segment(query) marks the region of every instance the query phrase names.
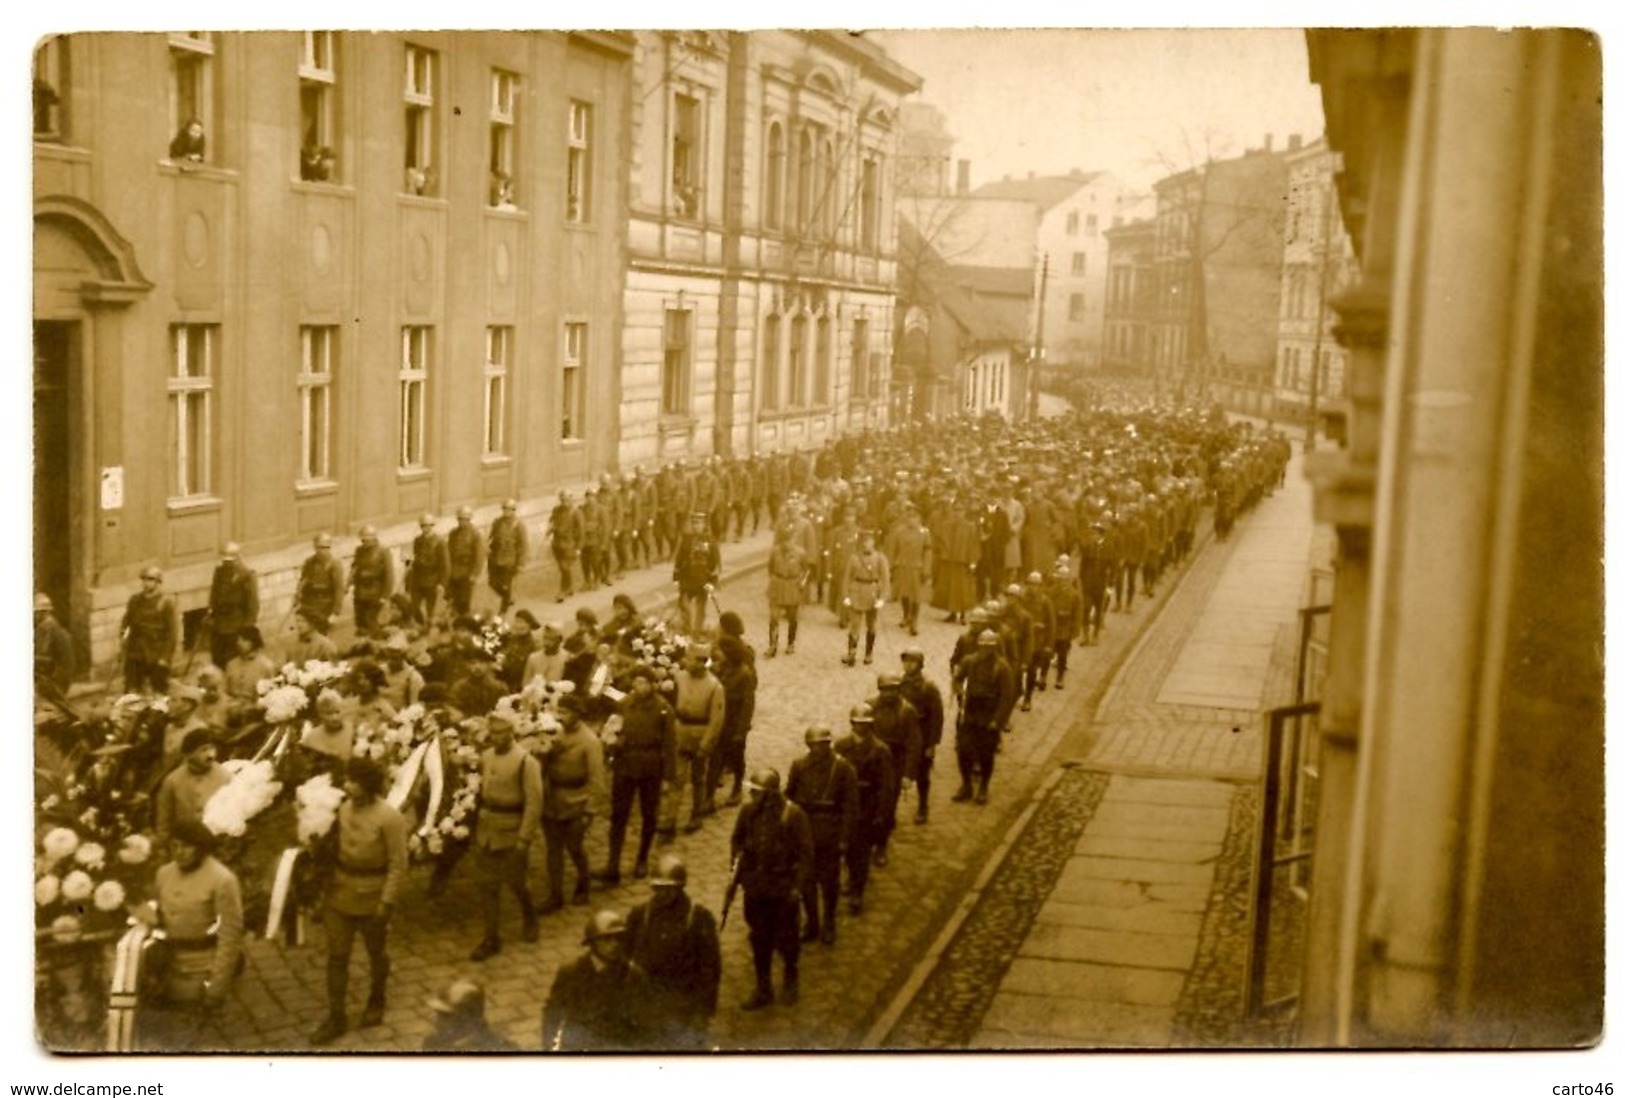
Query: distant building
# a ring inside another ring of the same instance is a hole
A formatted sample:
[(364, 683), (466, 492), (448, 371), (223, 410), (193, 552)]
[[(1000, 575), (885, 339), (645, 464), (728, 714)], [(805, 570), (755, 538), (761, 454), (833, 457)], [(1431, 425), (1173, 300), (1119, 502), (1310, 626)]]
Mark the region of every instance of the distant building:
[(627, 467), (719, 454), (746, 454), (819, 445), (841, 432), (888, 422), (896, 272), (895, 209), (899, 101), (919, 88), (921, 80), (868, 41), (835, 31), (730, 33), (647, 31), (635, 34), (629, 197), (628, 264), (619, 338), (621, 362), (619, 462)]
[(1151, 345), (1155, 316), (1155, 270), (1156, 222), (1149, 218), (1141, 218), (1107, 230), (1107, 284), (1101, 366), (1108, 370), (1154, 377)]
[[(1281, 292), (1281, 264), (1286, 212), (1286, 157), (1267, 145), (1231, 159), (1214, 161), (1165, 178), (1154, 185), (1157, 196), (1155, 268), (1156, 301), (1151, 350), (1160, 383), (1179, 400), (1218, 401), (1234, 411), (1268, 416), (1272, 408)], [(1294, 135), (1288, 147), (1295, 150), (1300, 140)]]
[(943, 196), (952, 192), (953, 186), (949, 176), (955, 139), (947, 128), (947, 121), (941, 110), (927, 102), (907, 101), (900, 105), (896, 190), (899, 195)]
[(1012, 421), (1025, 417), (1029, 408), (1036, 289), (1030, 268), (990, 267), (949, 263), (928, 244), (905, 217), (900, 224), (899, 248), (915, 265), (898, 305), (903, 316), (898, 345), (900, 373), (912, 386), (906, 395), (913, 417), (998, 414)]
[(1306, 422), (1342, 402), (1347, 354), (1334, 337), (1335, 313), (1331, 305), (1357, 275), (1351, 243), (1337, 213), (1335, 179), (1339, 158), (1320, 140), (1288, 153), (1288, 203), (1282, 266), (1281, 307), (1274, 395), (1274, 414)]

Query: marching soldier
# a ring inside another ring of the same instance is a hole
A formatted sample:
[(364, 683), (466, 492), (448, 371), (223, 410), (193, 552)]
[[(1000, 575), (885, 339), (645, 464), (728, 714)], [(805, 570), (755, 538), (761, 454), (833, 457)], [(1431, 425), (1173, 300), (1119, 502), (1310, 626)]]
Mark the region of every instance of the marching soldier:
[(1079, 574), (1078, 581), (1081, 598), (1081, 633), (1083, 644), (1095, 645), (1105, 624), (1107, 594), (1113, 579), (1113, 566), (1105, 521), (1095, 520), (1083, 533), (1079, 548)]
[(651, 899), (633, 909), (627, 920), (626, 938), (631, 962), (648, 974), (656, 992), (649, 1014), (652, 1025), (650, 1035), (652, 1046), (695, 1052), (706, 1048), (708, 1031), (717, 1006), (723, 964), (716, 916), (686, 894), (687, 868), (681, 857), (672, 851), (661, 856), (651, 883)]
[(809, 726), (804, 737), (808, 754), (792, 762), (785, 795), (808, 815), (813, 843), (812, 882), (802, 898), (805, 921), (802, 942), (820, 941), (829, 946), (836, 941), (837, 914), (842, 861), (858, 819), (859, 803), (858, 775), (849, 762), (833, 750), (831, 729), (824, 725)]
[(434, 621), (439, 598), (444, 593), (450, 569), (446, 539), (435, 531), (435, 517), (425, 512), (419, 519), (420, 533), (414, 538), (411, 563), (407, 570), (407, 592), (414, 616), (421, 625), (427, 627)]
[(621, 725), (612, 749), (611, 784), (611, 808), (607, 866), (594, 877), (608, 885), (620, 884), (621, 855), (634, 801), (641, 811), (640, 833), (632, 875), (639, 880), (648, 875), (648, 858), (658, 823), (662, 785), (674, 785), (677, 779), (677, 745), (675, 715), (670, 705), (656, 691), (653, 671), (640, 664), (629, 673), (629, 692), (620, 707)]
[(925, 655), (921, 648), (909, 647), (901, 655), (903, 670), (901, 685), (902, 696), (918, 713), (920, 729), (921, 748), (916, 781), (918, 804), (915, 823), (922, 826), (928, 819), (932, 769), (937, 748), (941, 741), (945, 718), (944, 704), (940, 688), (924, 673)]
[(872, 854), (881, 830), (895, 775), (891, 752), (874, 737), (874, 717), (870, 705), (863, 703), (852, 708), (849, 717), (851, 734), (837, 743), (835, 751), (851, 765), (856, 774), (858, 794), (857, 817), (847, 837), (846, 862), (850, 910), (853, 915), (861, 914), (869, 874)]
[(342, 593), (345, 588), (342, 565), (331, 553), (332, 538), (324, 531), (314, 538), (314, 553), (302, 564), (296, 599), (296, 607), (301, 614), (308, 614), (324, 635), (329, 630), (332, 619), (337, 614)]
[(157, 566), (148, 566), (141, 571), (141, 589), (130, 597), (121, 624), (125, 691), (129, 693), (148, 691), (161, 694), (167, 691), (171, 664), (180, 635), (179, 618), (174, 599), (162, 591), (163, 573)]
[(885, 805), (881, 813), (872, 860), (874, 865), (883, 867), (887, 864), (889, 839), (895, 827), (897, 806), (904, 788), (912, 786), (919, 773), (922, 748), (919, 714), (902, 695), (902, 675), (886, 671), (877, 678), (878, 695), (870, 703), (875, 738), (889, 749), (892, 755), (895, 780), (888, 791)]
[(582, 519), (568, 491), (561, 491), (550, 516), (549, 529), (550, 544), (560, 578), (560, 589), (555, 601), (562, 602), (574, 593), (574, 569), (581, 552), (582, 534)]
[(360, 933), (369, 958), (369, 996), (359, 1024), (364, 1028), (382, 1024), (386, 1005), (385, 993), (390, 964), (387, 949), (387, 926), (407, 871), (407, 827), (402, 814), (383, 799), (387, 777), (380, 764), (368, 758), (351, 758), (345, 767), (345, 800), (340, 803), (334, 827), (337, 840), (337, 867), (328, 895), (324, 920), (327, 948), (327, 1019), (309, 1038), (314, 1046), (328, 1045), (347, 1029), (347, 994), (350, 958), (356, 934)]
[(917, 625), (920, 602), (927, 566), (927, 556), (930, 546), (929, 534), (912, 502), (905, 502), (889, 529), (884, 551), (889, 563), (893, 594), (901, 604), (902, 624), (912, 637), (918, 635)]
[(241, 560), (240, 546), (235, 542), (227, 542), (222, 550), (220, 562), (213, 573), (209, 603), (209, 625), (211, 637), (211, 658), (215, 666), (223, 669), (236, 653), (237, 634), (246, 627), (257, 624), (260, 606), (257, 575)]
[(1001, 734), (1007, 728), (1017, 693), (1014, 672), (999, 651), (1000, 637), (993, 629), (984, 629), (977, 639), (977, 650), (960, 665), (956, 674), (955, 691), (961, 706), (956, 742), (956, 750), (962, 782), (952, 799), (956, 802), (974, 801), (979, 805), (987, 803), (988, 789)]
[(375, 527), (365, 524), (359, 531), (359, 544), (352, 559), (348, 580), (351, 589), (357, 634), (371, 635), (377, 627), (380, 607), (394, 592), (394, 567), (392, 555), (380, 545)]
[(707, 512), (696, 510), (691, 515), (689, 532), (679, 544), (674, 559), (673, 579), (678, 585), (679, 601), (685, 629), (691, 636), (703, 630), (708, 600), (720, 577), (720, 553), (709, 527)]
[(488, 584), (500, 599), (499, 613), (505, 616), (512, 602), (512, 586), (517, 573), (525, 566), (528, 556), (528, 537), (524, 524), (517, 518), (517, 501), (510, 498), (503, 501), (500, 515), (492, 524), (487, 536)]
[(1069, 561), (1063, 556), (1058, 561), (1045, 590), (1053, 610), (1054, 622), (1052, 645), (1056, 671), (1055, 688), (1062, 691), (1068, 666), (1070, 648), (1074, 639), (1078, 636), (1082, 622), (1083, 600), (1078, 583), (1073, 579)]
[(602, 505), (595, 489), (589, 488), (584, 492), (583, 500), (579, 510), (581, 538), (579, 555), (584, 588), (592, 591), (608, 581), (605, 559), (608, 541), (608, 528)]
[(864, 664), (872, 664), (877, 615), (889, 597), (890, 585), (890, 570), (886, 557), (875, 548), (873, 531), (865, 530), (859, 533), (858, 550), (847, 560), (842, 581), (844, 592), (841, 605), (848, 611), (847, 630), (847, 652), (842, 662), (849, 667), (855, 664), (859, 621), (864, 625)]
[[(469, 959), (480, 962), (500, 951), (500, 902), (503, 887), (513, 891), (521, 909), (523, 941), (536, 942), (539, 932), (538, 916), (527, 883), (528, 855), (540, 829), (543, 793), (541, 769), (536, 757), (515, 745), (515, 727), (510, 714), (498, 709), (487, 718), (488, 745), (480, 757), (479, 805), (473, 842), (476, 858), (476, 881), (481, 904), (483, 935)], [(432, 895), (444, 887), (445, 874), (438, 871), (430, 886)]]
[(446, 538), (448, 564), (447, 590), (453, 617), (471, 613), (472, 593), (476, 579), (485, 568), (485, 542), (472, 522), (473, 514), (471, 507), (463, 506), (458, 509), (455, 526)]
[(799, 608), (805, 594), (809, 565), (800, 546), (793, 540), (790, 525), (779, 525), (774, 529), (774, 542), (768, 562), (769, 642), (765, 655), (768, 659), (777, 655), (779, 647), (779, 622), (782, 615), (787, 621), (787, 655), (794, 654), (798, 623)]
[(645, 971), (630, 962), (626, 919), (613, 909), (600, 909), (589, 918), (582, 943), (587, 948), (582, 955), (558, 969), (543, 1009), (541, 1043), (543, 1052), (625, 1052), (649, 1048), (650, 1028), (647, 1013), (654, 985)]
[(755, 990), (742, 1009), (758, 1010), (775, 1002), (771, 971), (774, 953), (783, 957), (783, 983), (776, 1000), (790, 1006), (798, 1001), (800, 941), (798, 927), (801, 897), (808, 893), (813, 859), (813, 841), (807, 814), (784, 797), (778, 772), (767, 769), (755, 772), (746, 786), (752, 796), (737, 816), (729, 848), (735, 861), (738, 885), (744, 892), (745, 911), (756, 979)]
[(1052, 658), (1055, 628), (1053, 607), (1045, 591), (1045, 577), (1037, 570), (1027, 576), (1027, 583), (1018, 599), (1029, 620), (1028, 659), (1025, 668), (1025, 677), (1022, 707), (1024, 711), (1030, 710), (1033, 689), (1046, 690), (1049, 666)]

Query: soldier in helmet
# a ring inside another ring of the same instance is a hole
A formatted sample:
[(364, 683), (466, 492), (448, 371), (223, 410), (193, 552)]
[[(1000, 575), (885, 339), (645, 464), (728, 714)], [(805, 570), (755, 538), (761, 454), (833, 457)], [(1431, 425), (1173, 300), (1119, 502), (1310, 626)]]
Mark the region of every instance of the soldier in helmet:
[(963, 700), (955, 747), (963, 783), (952, 799), (958, 803), (973, 800), (979, 805), (987, 802), (988, 788), (1001, 735), (1008, 725), (1017, 694), (1015, 676), (1010, 665), (1000, 654), (1000, 635), (992, 629), (984, 629), (977, 639), (977, 650), (960, 664), (956, 674), (956, 693)]
[(485, 542), (473, 522), (473, 510), (466, 505), (458, 508), (456, 525), (446, 538), (448, 565), (447, 589), (453, 616), (470, 614), (474, 584), (485, 567)]
[(378, 625), (378, 618), (381, 606), (394, 592), (394, 564), (390, 553), (380, 545), (376, 529), (373, 525), (365, 525), (358, 531), (359, 543), (352, 558), (348, 581), (352, 595), (357, 634), (371, 635)]
[(1079, 586), (1073, 577), (1069, 561), (1065, 556), (1059, 559), (1045, 589), (1054, 613), (1054, 627), (1052, 635), (1052, 648), (1056, 673), (1055, 688), (1062, 691), (1067, 670), (1071, 644), (1078, 635), (1081, 627), (1083, 602)]
[(558, 969), (543, 1010), (541, 1044), (543, 1052), (625, 1052), (649, 1048), (650, 1028), (646, 1012), (654, 986), (646, 973), (631, 962), (626, 938), (627, 920), (617, 911), (602, 908), (589, 918), (583, 936), (584, 953)]
[(321, 632), (327, 634), (332, 619), (338, 610), (340, 599), (345, 588), (342, 564), (332, 555), (332, 537), (324, 531), (314, 538), (314, 552), (302, 565), (296, 596), (296, 607), (300, 613), (310, 615), (312, 621), (316, 621)]
[(220, 562), (216, 568), (212, 579), (208, 610), (211, 645), (211, 658), (215, 666), (223, 669), (236, 652), (237, 634), (246, 627), (257, 624), (260, 606), (257, 575), (242, 561), (240, 547), (236, 542), (227, 542), (222, 549)]
[(919, 773), (922, 748), (919, 714), (902, 694), (902, 675), (894, 672), (884, 672), (877, 677), (877, 696), (869, 702), (875, 737), (891, 751), (895, 779), (888, 792), (887, 802), (882, 811), (872, 861), (875, 866), (883, 867), (887, 864), (889, 839), (895, 827), (897, 806), (903, 791), (912, 787)]
[(556, 504), (551, 513), (549, 527), (549, 540), (560, 579), (560, 589), (555, 601), (560, 602), (574, 594), (574, 570), (581, 550), (582, 532), (582, 518), (568, 491), (560, 491)]
[(895, 782), (895, 770), (890, 750), (874, 736), (874, 714), (869, 704), (863, 703), (852, 708), (849, 715), (850, 734), (837, 743), (835, 751), (851, 765), (857, 776), (858, 796), (857, 817), (848, 837), (846, 859), (851, 914), (861, 914), (874, 848), (882, 830), (886, 807), (894, 803), (890, 793)]
[(435, 529), (435, 516), (425, 512), (419, 519), (420, 532), (413, 541), (411, 561), (407, 571), (406, 586), (414, 617), (425, 627), (434, 622), (439, 598), (444, 593), (450, 569), (446, 540)]
[(785, 795), (808, 815), (813, 841), (812, 885), (803, 896), (804, 924), (802, 942), (821, 940), (825, 944), (834, 944), (842, 860), (857, 822), (859, 795), (857, 774), (848, 761), (834, 752), (832, 731), (825, 725), (813, 725), (804, 734), (808, 754), (792, 762)]
[(479, 982), (467, 977), (458, 977), (430, 999), (428, 1005), (433, 1014), (433, 1027), (423, 1042), (422, 1052), (457, 1052), (486, 1053), (519, 1051), (516, 1043), (492, 1029), (485, 1017), (486, 990)]
[(503, 501), (500, 515), (492, 524), (487, 535), (488, 584), (500, 599), (499, 613), (505, 615), (511, 605), (513, 579), (525, 565), (528, 555), (528, 541), (525, 525), (517, 518), (517, 500), (510, 498)]
[(917, 646), (911, 646), (900, 653), (903, 670), (900, 689), (903, 697), (919, 714), (921, 749), (916, 782), (918, 801), (915, 823), (921, 826), (928, 821), (931, 777), (935, 754), (942, 737), (945, 717), (944, 703), (940, 689), (925, 673), (925, 652)]
[(650, 1010), (653, 1047), (695, 1051), (706, 1049), (708, 1032), (717, 1004), (723, 965), (716, 916), (686, 893), (688, 871), (682, 857), (670, 851), (661, 857), (650, 880), (651, 899), (633, 909), (626, 922), (630, 961), (648, 974), (657, 992)]
[(744, 1010), (756, 1010), (776, 1002), (770, 970), (775, 952), (783, 958), (783, 984), (776, 1001), (793, 1006), (798, 999), (800, 942), (798, 922), (802, 896), (810, 891), (814, 846), (807, 814), (784, 797), (778, 772), (769, 768), (754, 772), (746, 786), (752, 796), (736, 818), (730, 846), (744, 902), (755, 973), (755, 991), (743, 1005)]

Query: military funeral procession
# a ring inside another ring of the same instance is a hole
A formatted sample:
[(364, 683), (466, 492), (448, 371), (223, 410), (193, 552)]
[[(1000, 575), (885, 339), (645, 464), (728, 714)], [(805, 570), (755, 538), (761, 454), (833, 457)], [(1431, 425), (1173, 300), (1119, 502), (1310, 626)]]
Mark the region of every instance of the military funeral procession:
[[(1598, 42), (1566, 31), (83, 31), (33, 44), (33, 1040), (44, 1054), (517, 1054), (1166, 1049), (1588, 1047), (1601, 1038), (1601, 532), (1601, 486)], [(1121, 116), (1078, 84), (1080, 71), (1162, 95), (1158, 110)], [(1426, 268), (1480, 271), (1490, 292), (1466, 303)], [(1506, 175), (1469, 204), (1451, 162)]]

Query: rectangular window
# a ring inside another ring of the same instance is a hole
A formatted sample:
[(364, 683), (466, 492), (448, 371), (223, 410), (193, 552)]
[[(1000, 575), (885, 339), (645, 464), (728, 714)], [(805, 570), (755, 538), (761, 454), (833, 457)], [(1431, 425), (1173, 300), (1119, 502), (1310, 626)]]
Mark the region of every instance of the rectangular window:
[(783, 226), (783, 209), (786, 178), (787, 152), (783, 127), (777, 121), (768, 127), (766, 143), (767, 152), (763, 207), (763, 224), (765, 229), (777, 231)]
[(500, 208), (513, 208), (516, 204), (516, 112), (519, 78), (511, 72), (493, 69), (491, 73), (491, 95), (489, 127), (489, 205)]
[(789, 369), (786, 395), (788, 406), (799, 407), (806, 403), (806, 389), (807, 317), (803, 314), (798, 314), (791, 319), (789, 350)]
[(779, 336), (782, 319), (777, 313), (766, 316), (764, 323), (760, 369), (761, 387), (761, 406), (764, 411), (776, 410), (779, 404)]
[(588, 325), (584, 322), (569, 322), (564, 325), (564, 348), (561, 373), (560, 402), (562, 415), (561, 440), (580, 440), (584, 435), (585, 393), (585, 366), (588, 350)]
[(506, 425), (508, 410), (508, 381), (514, 341), (512, 327), (492, 326), (486, 328), (486, 344), (484, 368), (483, 451), (486, 457), (501, 456), (507, 454), (506, 437)]
[(299, 480), (305, 482), (330, 480), (332, 377), (338, 330), (335, 326), (305, 326), (300, 328), (301, 358), (297, 382), (301, 413), (301, 438)]
[(1073, 321), (1079, 321), (1085, 318), (1085, 295), (1081, 293), (1074, 293), (1069, 295), (1068, 308), (1068, 320)]
[(1071, 274), (1077, 276), (1082, 276), (1086, 274), (1086, 268), (1087, 254), (1082, 252), (1074, 252), (1071, 257)]
[(1076, 235), (1078, 228), (1079, 217), (1077, 211), (1072, 211), (1067, 213), (1065, 224), (1065, 231), (1067, 235)]
[(822, 406), (829, 403), (832, 346), (831, 337), (831, 322), (829, 316), (822, 316), (817, 319), (812, 403)]
[(404, 470), (422, 468), (426, 463), (426, 429), (432, 329), (425, 326), (410, 326), (402, 329), (401, 360), (399, 370), (399, 467)]
[(880, 177), (880, 165), (878, 156), (872, 155), (863, 159), (860, 186), (860, 246), (863, 250), (872, 251), (876, 249), (879, 237)]
[(171, 326), (172, 363), (168, 382), (171, 455), (172, 466), (171, 499), (185, 499), (206, 496), (212, 493), (212, 401), (216, 363), (217, 325), (182, 324)]
[(57, 36), (45, 40), (35, 52), (33, 74), (33, 138), (40, 141), (61, 141), (66, 139), (67, 133), (65, 104), (69, 90), (68, 39), (64, 36)]
[(866, 318), (857, 318), (853, 323), (851, 352), (852, 360), (852, 369), (851, 390), (853, 399), (861, 400), (867, 397), (869, 388), (870, 362), (868, 323)]
[(437, 57), (435, 51), (407, 45), (405, 54), (404, 117), (405, 122), (403, 190), (408, 194), (430, 196), (438, 193), (439, 168), (435, 161), (437, 154), (435, 100)]
[(689, 397), (691, 362), (691, 309), (667, 309), (665, 315), (665, 324), (663, 337), (662, 398), (662, 414), (669, 416), (686, 416), (690, 412)]
[(1092, 213), (1086, 216), (1085, 221), (1085, 230), (1086, 234), (1092, 236), (1098, 234), (1098, 216)]
[(699, 98), (681, 93), (674, 93), (671, 141), (671, 184), (673, 209), (679, 217), (696, 218), (700, 215), (703, 177), (701, 158), (701, 104)]
[(586, 224), (591, 218), (592, 132), (592, 108), (589, 104), (573, 101), (569, 104), (567, 172), (566, 179), (567, 221)]
[(305, 31), (298, 73), (300, 97), (301, 134), (300, 160), (301, 178), (308, 181), (328, 182), (336, 179), (336, 151), (339, 143), (336, 131), (337, 73), (335, 55), (335, 31)]
[[(214, 96), (214, 76), (213, 65), (215, 50), (210, 31), (188, 31), (169, 34), (171, 134), (169, 157), (172, 161), (198, 163), (214, 161), (209, 144), (215, 137), (213, 102)], [(218, 143), (212, 151), (218, 153)]]

